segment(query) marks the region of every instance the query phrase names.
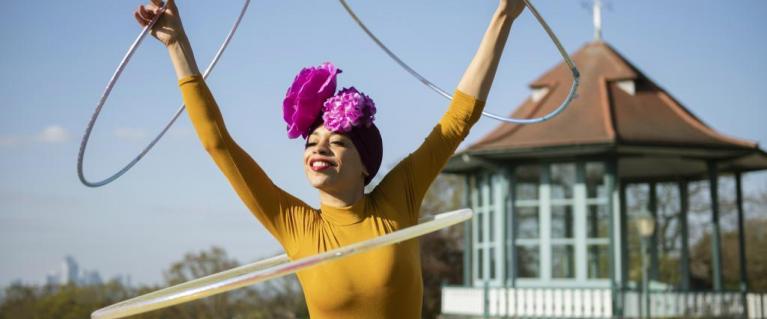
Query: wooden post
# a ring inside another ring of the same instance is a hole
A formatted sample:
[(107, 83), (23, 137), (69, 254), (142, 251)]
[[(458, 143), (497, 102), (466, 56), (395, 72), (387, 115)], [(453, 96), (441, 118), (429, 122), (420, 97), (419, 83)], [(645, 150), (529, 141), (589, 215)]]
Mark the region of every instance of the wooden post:
[[(464, 222), (464, 243), (463, 266), (464, 287), (472, 287), (472, 249), (472, 221), (470, 220)], [(470, 180), (470, 175), (465, 175), (464, 183), (465, 187), (464, 192), (464, 201), (468, 207), (473, 207), (473, 204), (471, 200), (471, 192), (472, 192)]]
[(680, 215), (681, 237), (681, 255), (680, 266), (681, 280), (680, 285), (683, 292), (688, 292), (690, 288), (689, 248), (688, 216), (689, 208), (689, 194), (688, 183), (686, 180), (678, 183), (680, 199)]
[(659, 265), (658, 243), (659, 233), (661, 228), (658, 222), (657, 188), (657, 184), (654, 182), (649, 183), (649, 200), (648, 207), (653, 217), (655, 225), (655, 230), (650, 238), (649, 244), (650, 270), (649, 278), (652, 280), (658, 280), (659, 276), (658, 263)]
[(709, 186), (711, 199), (712, 219), (712, 231), (711, 235), (712, 251), (712, 255), (713, 281), (714, 291), (721, 292), (722, 288), (721, 257), (720, 228), (718, 186), (718, 171), (716, 162), (712, 161), (707, 162), (708, 168)]
[(550, 281), (552, 277), (552, 256), (551, 233), (551, 164), (542, 164), (543, 169), (541, 170), (542, 182), (540, 188), (540, 193), (539, 197), (541, 200), (539, 206), (539, 212), (540, 257), (539, 263), (540, 267), (540, 279), (543, 281)]
[[(501, 281), (502, 293), (498, 296), (503, 298), (503, 318), (507, 318), (509, 305), (508, 292), (509, 286), (511, 279), (510, 269), (512, 268), (512, 264), (510, 263), (512, 250), (510, 244), (511, 227), (513, 219), (512, 212), (512, 193), (511, 189), (512, 185), (512, 169), (505, 165), (499, 172), (502, 186), (500, 199), (502, 208), (500, 212), (502, 224), (502, 233), (500, 239), (500, 248), (503, 252), (503, 259), (499, 261), (501, 264), (501, 270), (502, 283)], [(500, 313), (500, 306), (497, 311)]]
[(736, 200), (738, 219), (738, 231), (740, 274), (740, 289), (743, 307), (743, 317), (748, 319), (747, 295), (748, 289), (747, 264), (745, 248), (744, 219), (744, 214), (742, 190), (742, 177), (740, 172), (735, 172), (736, 190)]
[(627, 183), (620, 180), (618, 185), (619, 189), (619, 202), (620, 226), (619, 230), (620, 242), (620, 259), (621, 261), (619, 270), (621, 279), (620, 284), (620, 288), (622, 292), (627, 288), (629, 269), (628, 233), (628, 216), (626, 198)]
[(613, 159), (607, 160), (604, 180), (605, 182), (605, 191), (607, 198), (607, 208), (609, 216), (608, 229), (609, 242), (608, 251), (610, 280), (612, 307), (613, 311), (612, 315), (622, 317), (623, 313), (623, 305), (620, 296), (622, 294), (619, 290), (621, 277), (618, 267), (620, 267), (620, 261), (616, 254), (616, 246), (615, 242), (617, 238), (616, 233), (619, 229), (615, 226), (621, 221), (619, 210), (615, 209), (615, 202), (614, 193), (616, 189), (617, 169), (617, 162)]
[(508, 187), (508, 206), (509, 217), (507, 226), (508, 234), (508, 263), (507, 268), (510, 287), (516, 287), (517, 271), (517, 251), (516, 247), (517, 227), (517, 214), (514, 203), (516, 199), (516, 195), (515, 191), (516, 187), (515, 169), (513, 167), (507, 171)]

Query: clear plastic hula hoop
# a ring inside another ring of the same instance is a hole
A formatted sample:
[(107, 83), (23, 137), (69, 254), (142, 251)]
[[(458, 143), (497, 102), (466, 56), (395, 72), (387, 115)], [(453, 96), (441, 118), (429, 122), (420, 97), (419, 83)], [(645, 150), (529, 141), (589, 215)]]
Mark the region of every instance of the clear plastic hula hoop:
[(91, 317), (95, 319), (103, 319), (120, 318), (147, 312), (195, 300), (236, 289), (297, 272), (316, 265), (411, 239), (469, 220), (473, 215), (472, 209), (463, 209), (422, 218), (416, 225), (374, 238), (311, 256), (292, 261), (285, 255), (280, 255), (260, 261), (163, 289), (106, 307), (93, 312)]
[[(573, 81), (568, 94), (560, 106), (548, 114), (540, 117), (527, 119), (513, 118), (503, 116), (487, 112), (481, 113), (485, 116), (504, 122), (516, 124), (532, 124), (544, 122), (554, 117), (567, 108), (576, 95), (580, 79), (580, 74), (573, 61), (549, 26), (529, 0), (523, 0), (525, 4), (544, 29), (557, 48), (566, 63), (569, 67), (573, 77)], [(392, 59), (409, 73), (429, 88), (449, 100), (452, 100), (452, 95), (424, 77), (406, 63), (391, 50), (376, 36), (370, 30), (355, 13), (345, 0), (339, 0), (341, 4), (351, 17), (372, 40)]]
[[(167, 8), (167, 2), (161, 7), (160, 12), (141, 32), (130, 47), (115, 71), (108, 83), (92, 115), (84, 133), (81, 142), (77, 160), (77, 171), (80, 181), (85, 185), (89, 187), (99, 187), (107, 184), (115, 180), (124, 174), (146, 155), (164, 135), (185, 109), (185, 105), (181, 105), (169, 121), (155, 138), (135, 157), (130, 162), (117, 172), (103, 180), (99, 181), (89, 181), (84, 174), (83, 164), (85, 151), (93, 128), (98, 117), (112, 90), (127, 64), (143, 40)], [(239, 25), (249, 6), (251, 0), (245, 0), (242, 8), (234, 24), (212, 60), (203, 74), (203, 78), (206, 78), (217, 64), (226, 48), (239, 27)]]

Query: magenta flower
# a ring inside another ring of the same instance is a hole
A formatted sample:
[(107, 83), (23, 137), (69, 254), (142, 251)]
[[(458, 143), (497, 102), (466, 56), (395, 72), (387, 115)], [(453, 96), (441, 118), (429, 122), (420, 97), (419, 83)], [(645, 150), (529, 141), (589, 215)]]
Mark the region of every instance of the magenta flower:
[(326, 62), (319, 66), (303, 68), (295, 78), (292, 84), (289, 88), (283, 101), (283, 117), (287, 124), (288, 136), (292, 139), (302, 136), (306, 138), (309, 134), (308, 130), (320, 114), (324, 101), (333, 96), (336, 89), (336, 75), (343, 72), (330, 62)]
[(334, 96), (325, 101), (323, 109), (323, 115), (324, 125), (329, 131), (336, 132), (347, 132), (351, 131), (353, 127), (363, 125), (366, 127), (372, 125), (376, 111), (375, 104), (371, 98), (352, 87), (350, 88), (341, 90)]

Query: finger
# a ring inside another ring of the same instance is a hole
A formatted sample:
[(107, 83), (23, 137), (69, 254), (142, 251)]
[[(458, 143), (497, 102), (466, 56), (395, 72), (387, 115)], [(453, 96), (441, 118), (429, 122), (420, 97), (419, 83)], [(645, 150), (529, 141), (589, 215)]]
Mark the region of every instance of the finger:
[(147, 27), (145, 26), (149, 23), (141, 17), (137, 9), (134, 13), (134, 16), (136, 20), (142, 27)]
[(151, 20), (149, 20), (144, 16), (142, 15), (141, 10), (141, 6), (140, 6), (134, 11), (134, 15), (137, 19), (141, 20), (142, 24), (145, 24), (149, 22)]
[(146, 9), (145, 6), (141, 5), (139, 9), (139, 13), (143, 19), (151, 21), (151, 19), (152, 21), (155, 15), (151, 12)]
[(145, 9), (143, 5), (140, 5), (136, 11), (142, 19), (146, 20), (148, 19), (145, 13)]

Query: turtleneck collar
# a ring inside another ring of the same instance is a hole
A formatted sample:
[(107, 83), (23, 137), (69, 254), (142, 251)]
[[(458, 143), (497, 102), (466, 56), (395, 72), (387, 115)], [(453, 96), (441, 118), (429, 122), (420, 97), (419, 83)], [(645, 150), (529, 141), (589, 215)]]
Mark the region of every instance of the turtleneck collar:
[(321, 215), (324, 219), (336, 225), (343, 226), (355, 224), (361, 222), (366, 216), (366, 209), (367, 196), (363, 196), (351, 206), (339, 207), (335, 207), (321, 203), (320, 209)]

